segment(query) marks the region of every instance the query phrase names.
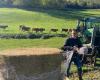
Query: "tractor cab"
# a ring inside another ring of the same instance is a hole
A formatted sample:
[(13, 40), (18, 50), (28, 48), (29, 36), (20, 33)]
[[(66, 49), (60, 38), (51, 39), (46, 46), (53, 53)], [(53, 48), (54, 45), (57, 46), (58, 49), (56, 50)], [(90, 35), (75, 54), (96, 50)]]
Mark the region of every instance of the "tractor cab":
[(86, 18), (80, 19), (78, 20), (77, 31), (81, 33), (83, 40), (87, 40), (85, 41), (89, 43), (85, 43), (88, 44), (90, 43), (91, 45), (89, 46), (93, 47), (97, 47), (98, 49), (97, 50), (100, 54), (100, 17), (95, 18), (97, 17), (88, 17), (90, 18)]
[[(79, 32), (83, 35), (84, 35), (85, 38), (90, 39), (89, 41), (91, 41), (94, 42), (92, 41), (94, 37), (93, 35), (93, 33), (94, 35), (97, 31), (99, 35), (100, 32), (96, 30), (100, 29), (100, 16), (99, 18), (91, 17), (90, 17), (88, 18), (79, 19), (78, 22), (77, 28), (78, 32)], [(95, 31), (93, 31), (94, 29), (95, 27)], [(97, 35), (95, 35), (95, 36), (96, 36)], [(92, 39), (91, 40), (91, 38), (92, 38)]]

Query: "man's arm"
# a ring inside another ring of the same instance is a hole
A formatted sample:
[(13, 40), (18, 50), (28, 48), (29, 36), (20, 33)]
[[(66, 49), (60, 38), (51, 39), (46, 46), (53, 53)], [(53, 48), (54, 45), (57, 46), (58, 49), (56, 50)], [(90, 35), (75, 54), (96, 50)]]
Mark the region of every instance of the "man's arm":
[(81, 41), (80, 38), (77, 38), (77, 46), (74, 46), (73, 49), (78, 52), (79, 52), (79, 49), (83, 46)]
[(66, 39), (65, 43), (62, 49), (65, 51), (68, 50), (72, 50), (73, 48), (72, 46), (71, 48), (70, 38), (69, 38), (67, 39)]
[(78, 48), (81, 48), (83, 45), (79, 37), (78, 39)]
[(66, 39), (64, 46), (69, 46), (69, 39), (70, 38)]

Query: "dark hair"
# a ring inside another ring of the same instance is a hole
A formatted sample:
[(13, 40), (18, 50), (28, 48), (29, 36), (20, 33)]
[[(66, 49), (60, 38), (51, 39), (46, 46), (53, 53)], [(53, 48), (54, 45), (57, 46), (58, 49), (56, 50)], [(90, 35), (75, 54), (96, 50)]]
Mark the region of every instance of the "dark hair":
[(76, 29), (72, 29), (72, 31), (77, 32), (79, 31)]

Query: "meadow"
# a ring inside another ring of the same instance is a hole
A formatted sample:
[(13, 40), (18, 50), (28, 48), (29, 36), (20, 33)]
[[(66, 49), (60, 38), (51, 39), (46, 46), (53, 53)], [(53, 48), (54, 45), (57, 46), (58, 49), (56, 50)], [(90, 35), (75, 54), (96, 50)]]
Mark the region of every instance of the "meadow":
[(55, 28), (59, 29), (59, 33), (60, 32), (62, 28), (75, 28), (77, 25), (77, 19), (79, 18), (91, 16), (100, 16), (100, 10), (98, 9), (93, 9), (81, 10), (77, 10), (71, 9), (64, 11), (66, 10), (48, 10), (38, 9), (40, 10), (36, 9), (28, 9), (24, 10), (26, 9), (10, 8), (0, 8), (0, 24), (4, 24), (8, 25), (8, 27), (5, 31), (1, 29), (0, 30), (1, 33), (19, 33), (21, 32), (22, 34), (22, 31), (19, 30), (19, 25), (25, 25), (30, 27), (33, 28), (33, 27), (35, 28), (39, 27), (37, 28), (45, 28), (47, 33), (50, 30), (48, 29)]
[[(64, 28), (76, 28), (77, 24), (77, 19), (80, 18), (86, 17), (93, 16), (99, 17), (100, 15), (100, 9), (88, 9), (78, 10), (74, 9), (62, 10), (55, 10), (49, 9), (51, 10), (37, 9), (26, 9), (10, 8), (0, 8), (0, 24), (9, 25), (7, 26), (9, 27), (4, 30), (0, 28), (0, 34), (17, 34), (21, 33), (23, 34), (27, 34), (27, 32), (23, 32), (20, 30), (19, 29), (19, 25), (24, 25), (28, 26), (32, 28), (44, 28), (46, 29), (44, 33), (45, 33), (49, 34), (48, 33), (51, 28), (54, 28), (59, 29), (58, 33), (61, 33), (61, 29)], [(63, 38), (55, 37), (57, 38), (45, 39), (46, 40), (42, 39), (0, 39), (0, 50), (11, 48), (26, 47), (54, 47), (58, 48), (60, 47), (64, 44), (64, 40), (67, 38)], [(34, 32), (30, 31), (32, 33), (36, 33)]]

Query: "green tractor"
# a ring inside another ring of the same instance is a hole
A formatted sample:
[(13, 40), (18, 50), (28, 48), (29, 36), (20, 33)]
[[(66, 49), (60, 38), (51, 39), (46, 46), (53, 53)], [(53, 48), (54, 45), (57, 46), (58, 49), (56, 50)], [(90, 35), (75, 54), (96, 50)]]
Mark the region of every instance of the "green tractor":
[(95, 62), (96, 58), (96, 57), (100, 57), (100, 17), (88, 17), (90, 18), (86, 18), (80, 19), (78, 20), (77, 31), (80, 33), (83, 40), (82, 40), (85, 44), (89, 44), (90, 48), (91, 46), (92, 52), (91, 51), (92, 55), (90, 56), (94, 57), (90, 59), (94, 59), (94, 65), (96, 61)]
[(88, 18), (80, 19), (78, 21), (77, 31), (79, 31), (81, 33), (82, 37), (86, 38), (87, 39), (90, 44), (91, 42), (91, 46), (95, 46), (100, 47), (100, 18), (97, 18), (92, 17)]

